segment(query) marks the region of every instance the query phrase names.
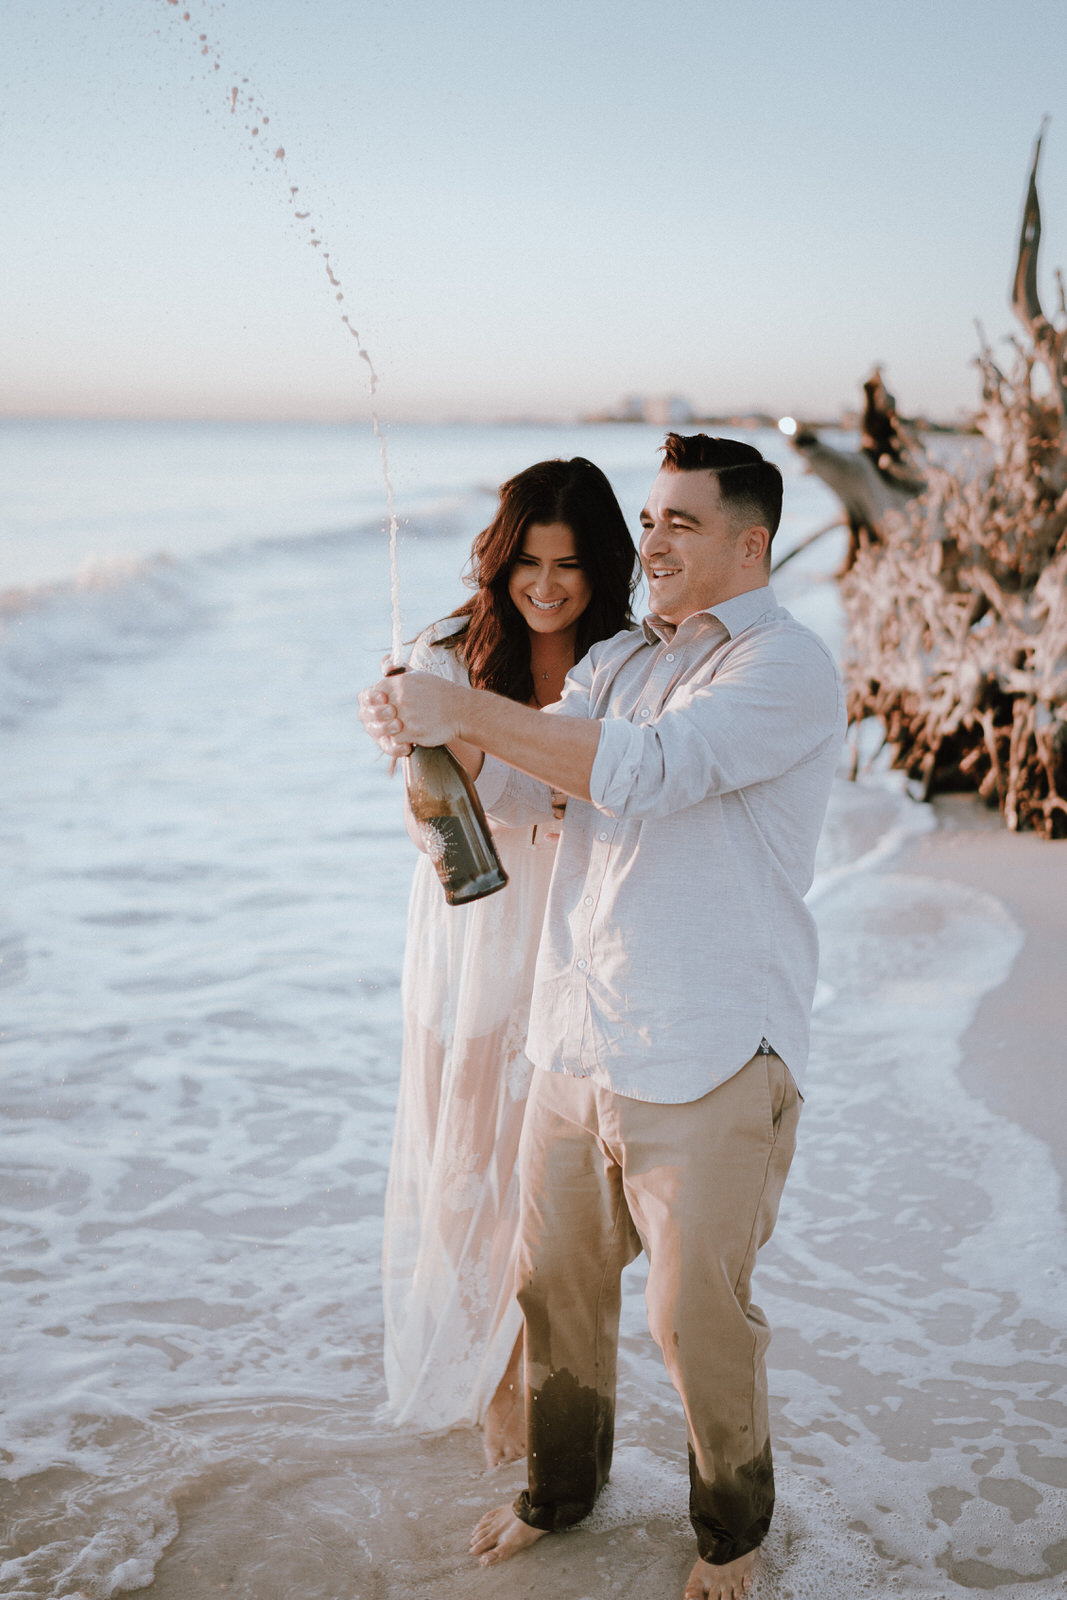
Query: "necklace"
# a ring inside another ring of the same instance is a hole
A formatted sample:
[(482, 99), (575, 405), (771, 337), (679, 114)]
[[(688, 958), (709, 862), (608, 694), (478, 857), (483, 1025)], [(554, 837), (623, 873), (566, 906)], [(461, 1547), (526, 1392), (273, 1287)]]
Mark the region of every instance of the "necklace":
[[(566, 665), (533, 671), (531, 663), (531, 668), (534, 685), (534, 691), (533, 698), (539, 708), (543, 709), (548, 702), (542, 699), (538, 693), (538, 684), (547, 684), (554, 676), (561, 687), (566, 677), (567, 669)], [(554, 698), (559, 697), (557, 692)]]

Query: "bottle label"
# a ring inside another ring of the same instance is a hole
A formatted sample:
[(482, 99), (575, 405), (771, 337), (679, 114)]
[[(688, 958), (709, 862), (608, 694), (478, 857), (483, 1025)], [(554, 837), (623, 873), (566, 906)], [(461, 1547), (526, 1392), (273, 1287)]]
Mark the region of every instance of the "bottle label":
[(421, 825), (424, 844), (451, 902), (456, 903), (478, 898), (505, 884), (507, 880), (495, 857), (480, 847), (480, 841), (471, 837), (461, 818), (445, 815), (424, 820)]

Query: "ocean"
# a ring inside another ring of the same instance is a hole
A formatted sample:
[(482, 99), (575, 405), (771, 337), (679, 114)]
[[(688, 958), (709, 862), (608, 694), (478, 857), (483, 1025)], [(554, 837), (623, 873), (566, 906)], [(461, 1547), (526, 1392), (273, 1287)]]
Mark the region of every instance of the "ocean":
[[(684, 1441), (678, 1406), (644, 1326), (641, 1263), (627, 1273), (616, 1467), (591, 1522), (505, 1570), (483, 1574), (464, 1553), (468, 1526), (521, 1482), (521, 1467), (486, 1475), (475, 1436), (404, 1436), (384, 1422), (378, 1258), (400, 1047), (399, 980), (412, 849), (402, 826), (399, 787), (358, 726), (356, 698), (390, 644), (389, 571), (378, 444), (365, 426), (16, 422), (0, 424), (0, 1053), (1, 1592), (15, 1600), (90, 1600), (146, 1590), (157, 1599), (348, 1600), (548, 1593), (556, 1600), (659, 1599), (658, 1553), (688, 1569)], [(780, 1501), (758, 1592), (763, 1600), (848, 1600), (867, 1594), (934, 1597), (991, 1589), (1007, 1600), (1063, 1596), (1067, 1499), (1062, 1398), (1065, 1229), (1049, 1149), (976, 1098), (961, 1079), (962, 1041), (982, 996), (1009, 976), (1022, 934), (992, 895), (892, 871), (895, 844), (933, 822), (892, 773), (836, 784), (811, 900), (823, 942), (808, 1098), (777, 1233), (760, 1258), (756, 1292), (775, 1330), (769, 1365)], [(395, 426), (386, 431), (401, 523), (400, 586), (404, 637), (458, 605), (472, 535), (489, 519), (500, 480), (544, 456), (587, 454), (609, 473), (632, 527), (655, 468), (660, 432), (642, 425)], [(843, 629), (833, 579), (844, 536), (834, 532), (791, 561), (775, 584), (781, 600), (838, 647)], [(779, 554), (834, 517), (837, 505), (775, 432), (750, 435), (783, 465), (787, 505)]]

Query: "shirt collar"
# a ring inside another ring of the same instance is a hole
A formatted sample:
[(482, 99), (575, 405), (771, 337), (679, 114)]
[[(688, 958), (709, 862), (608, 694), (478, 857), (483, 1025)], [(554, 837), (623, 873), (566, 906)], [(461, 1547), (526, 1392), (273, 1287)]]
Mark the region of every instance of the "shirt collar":
[(665, 621), (653, 613), (647, 614), (642, 623), (643, 632), (648, 643), (667, 642), (674, 638), (679, 628), (692, 624), (699, 627), (700, 619), (711, 618), (724, 627), (729, 637), (733, 638), (771, 611), (777, 609), (777, 601), (770, 584), (741, 594), (692, 615), (677, 625)]

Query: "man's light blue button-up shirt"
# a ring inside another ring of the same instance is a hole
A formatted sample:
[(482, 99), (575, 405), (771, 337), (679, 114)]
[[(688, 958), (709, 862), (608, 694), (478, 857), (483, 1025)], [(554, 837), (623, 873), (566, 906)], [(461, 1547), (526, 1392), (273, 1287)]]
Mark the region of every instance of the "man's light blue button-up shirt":
[[(826, 644), (778, 605), (768, 586), (693, 615), (675, 628), (651, 616), (642, 627), (597, 644), (569, 675), (563, 697), (545, 713), (599, 719), (602, 725), (591, 777), (591, 803), (568, 800), (537, 966), (527, 1053), (538, 1068), (589, 1078), (624, 1096), (666, 1104), (698, 1099), (741, 1068), (766, 1038), (802, 1084), (818, 958), (815, 926), (802, 898), (812, 882), (814, 855), (846, 722), (840, 677)], [(546, 788), (487, 756), (477, 787), (490, 816), (510, 826), (545, 810)]]

